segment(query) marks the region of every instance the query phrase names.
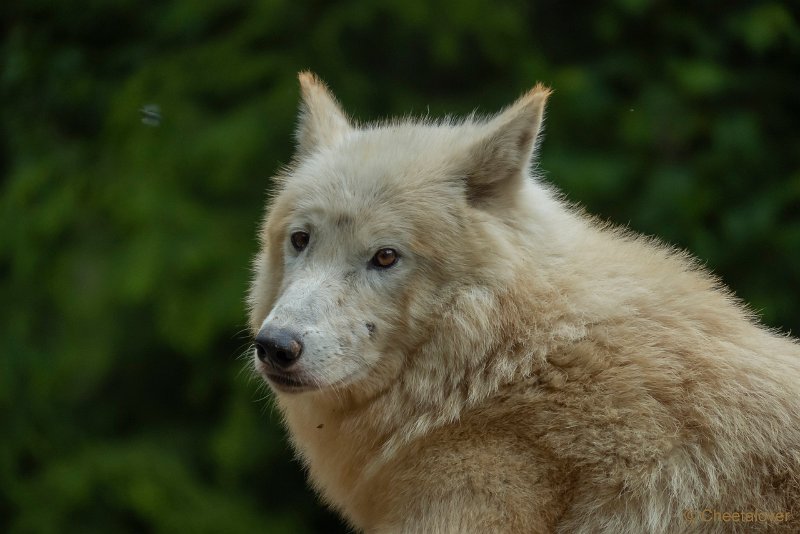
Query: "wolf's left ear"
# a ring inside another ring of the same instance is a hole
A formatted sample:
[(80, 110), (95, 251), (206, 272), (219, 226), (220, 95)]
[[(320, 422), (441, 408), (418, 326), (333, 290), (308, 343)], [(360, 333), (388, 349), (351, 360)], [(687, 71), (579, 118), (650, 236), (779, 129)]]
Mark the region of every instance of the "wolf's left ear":
[(307, 70), (298, 74), (301, 89), (302, 99), (296, 137), (298, 150), (304, 154), (309, 154), (319, 147), (332, 145), (353, 128), (334, 97), (323, 82), (315, 75)]
[(475, 205), (488, 206), (499, 203), (505, 205), (511, 200), (525, 178), (533, 158), (537, 140), (540, 133), (546, 100), (552, 91), (539, 83), (532, 89), (486, 124), (482, 138), (470, 148), (465, 170), (467, 195), (470, 202)]

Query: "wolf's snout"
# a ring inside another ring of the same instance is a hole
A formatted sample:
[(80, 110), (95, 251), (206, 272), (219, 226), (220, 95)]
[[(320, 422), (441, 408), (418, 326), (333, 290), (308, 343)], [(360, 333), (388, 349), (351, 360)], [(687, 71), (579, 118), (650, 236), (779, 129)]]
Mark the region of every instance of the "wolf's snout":
[(277, 329), (265, 327), (258, 334), (255, 339), (255, 344), (257, 357), (263, 362), (270, 363), (279, 368), (285, 369), (291, 366), (300, 356), (303, 349), (303, 345), (298, 335), (287, 329)]

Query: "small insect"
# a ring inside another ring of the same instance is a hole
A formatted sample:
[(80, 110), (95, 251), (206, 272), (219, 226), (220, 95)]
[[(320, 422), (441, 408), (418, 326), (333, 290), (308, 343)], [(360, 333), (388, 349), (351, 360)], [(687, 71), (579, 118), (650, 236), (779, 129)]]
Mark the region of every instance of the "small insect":
[(162, 118), (160, 106), (156, 104), (148, 104), (140, 107), (141, 122), (147, 126), (156, 127), (160, 125)]

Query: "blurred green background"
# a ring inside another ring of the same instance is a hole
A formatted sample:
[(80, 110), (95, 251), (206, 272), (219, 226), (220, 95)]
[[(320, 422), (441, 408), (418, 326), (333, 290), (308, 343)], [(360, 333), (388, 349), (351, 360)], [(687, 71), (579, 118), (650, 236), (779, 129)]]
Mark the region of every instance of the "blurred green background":
[[(298, 94), (296, 71), (310, 67), (326, 80), (356, 119), (372, 119), (411, 112), (434, 115), (497, 110), (539, 80), (554, 88), (540, 160), (547, 177), (595, 214), (694, 251), (775, 328), (800, 331), (800, 23), (787, 2), (670, 3), (629, 0), (575, 4), (502, 0), (289, 2), (90, 0), (82, 3), (28, 0), (2, 3), (0, 188), (0, 531), (16, 533), (82, 532), (345, 532), (306, 488), (299, 464), (291, 459), (279, 418), (259, 380), (252, 380), (240, 355), (248, 349), (244, 295), (269, 176), (289, 159)], [(142, 124), (140, 107), (155, 104), (163, 111), (160, 127)]]

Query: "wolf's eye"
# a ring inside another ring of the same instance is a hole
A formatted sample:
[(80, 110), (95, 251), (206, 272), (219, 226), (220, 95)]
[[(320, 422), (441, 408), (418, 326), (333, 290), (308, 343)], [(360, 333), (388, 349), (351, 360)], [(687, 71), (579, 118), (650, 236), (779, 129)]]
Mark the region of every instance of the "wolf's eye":
[(299, 252), (306, 248), (308, 244), (309, 240), (309, 234), (306, 232), (299, 231), (291, 234), (290, 240), (294, 248)]
[(397, 252), (393, 249), (389, 248), (384, 248), (377, 251), (371, 260), (371, 265), (378, 268), (388, 268), (393, 266), (397, 262), (398, 256)]

